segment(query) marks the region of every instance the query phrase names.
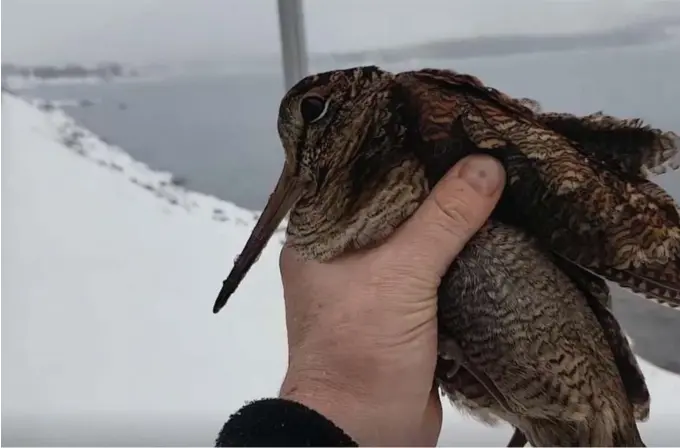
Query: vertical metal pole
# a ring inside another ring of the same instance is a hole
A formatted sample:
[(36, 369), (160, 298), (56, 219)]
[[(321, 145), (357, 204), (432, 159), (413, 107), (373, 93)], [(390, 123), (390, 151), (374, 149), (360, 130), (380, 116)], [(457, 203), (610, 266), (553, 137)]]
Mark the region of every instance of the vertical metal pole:
[(281, 46), (285, 88), (289, 89), (302, 78), (307, 75), (307, 54), (302, 0), (278, 0), (278, 10), (280, 30)]

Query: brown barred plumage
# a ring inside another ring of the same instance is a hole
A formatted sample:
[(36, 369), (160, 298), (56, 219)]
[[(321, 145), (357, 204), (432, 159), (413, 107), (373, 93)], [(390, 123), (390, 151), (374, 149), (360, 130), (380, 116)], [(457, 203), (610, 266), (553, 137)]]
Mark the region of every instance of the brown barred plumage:
[(393, 74), (370, 65), (309, 75), (288, 91), (280, 103), (278, 130), (287, 157), (280, 181), (214, 305), (215, 313), (226, 303), (289, 208), (288, 243), (306, 257), (325, 261), (349, 250), (378, 244), (415, 211), (434, 185), (451, 166), (470, 153), (488, 153), (503, 162), (508, 176), (505, 191), (490, 220), (465, 248), (443, 279), (439, 292), (440, 357), (436, 377), (441, 389), (457, 406), (488, 422), (498, 417), (517, 428), (510, 445), (593, 446), (644, 446), (635, 423), (648, 417), (650, 400), (644, 376), (613, 313), (607, 279), (669, 306), (680, 307), (680, 216), (672, 198), (647, 176), (678, 165), (678, 137), (643, 125), (639, 120), (624, 120), (597, 113), (585, 117), (543, 112), (536, 100), (512, 98), (483, 84), (478, 78), (448, 70), (429, 69)]

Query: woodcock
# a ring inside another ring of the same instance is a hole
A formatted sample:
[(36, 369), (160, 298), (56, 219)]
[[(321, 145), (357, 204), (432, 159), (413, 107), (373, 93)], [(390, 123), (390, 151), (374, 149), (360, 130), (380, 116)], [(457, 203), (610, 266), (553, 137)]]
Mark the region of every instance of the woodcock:
[(460, 159), (472, 153), (486, 153), (500, 160), (508, 178), (503, 195), (486, 225), (471, 240), (443, 278), (438, 294), (439, 357), (435, 381), (456, 406), (487, 422), (500, 418), (516, 428), (510, 445), (557, 446), (644, 446), (635, 422), (647, 419), (651, 402), (645, 380), (612, 309), (607, 279), (658, 303), (680, 308), (680, 217), (673, 199), (647, 176), (678, 167), (678, 135), (651, 128), (636, 119), (620, 119), (599, 113), (582, 117), (557, 113), (543, 113), (535, 100), (513, 98), (482, 83), (477, 77), (446, 70), (428, 69), (393, 74), (372, 65), (305, 76), (281, 100), (277, 127), (286, 156), (282, 173), (262, 215), (224, 284), (213, 310), (217, 314), (249, 270), (288, 211), (287, 242), (304, 257), (326, 261), (345, 252), (381, 242), (415, 211), (439, 179)]

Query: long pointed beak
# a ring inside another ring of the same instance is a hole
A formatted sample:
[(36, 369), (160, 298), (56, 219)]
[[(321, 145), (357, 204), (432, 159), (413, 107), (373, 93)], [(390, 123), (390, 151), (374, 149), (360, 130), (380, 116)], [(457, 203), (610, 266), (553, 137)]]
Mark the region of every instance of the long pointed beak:
[(255, 263), (276, 229), (288, 212), (299, 198), (301, 191), (300, 185), (293, 178), (285, 166), (276, 185), (276, 186), (241, 253), (235, 261), (231, 271), (225, 280), (213, 307), (213, 313), (218, 313), (237, 288), (251, 267)]

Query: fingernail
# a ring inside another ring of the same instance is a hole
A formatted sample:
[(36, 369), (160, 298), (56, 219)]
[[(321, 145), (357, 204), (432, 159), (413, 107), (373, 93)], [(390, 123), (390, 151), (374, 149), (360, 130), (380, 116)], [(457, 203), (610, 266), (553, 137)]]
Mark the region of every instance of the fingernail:
[(500, 162), (492, 157), (484, 155), (475, 155), (464, 161), (459, 173), (459, 177), (463, 179), (479, 193), (486, 196), (492, 196), (502, 186), (504, 179), (504, 170)]

